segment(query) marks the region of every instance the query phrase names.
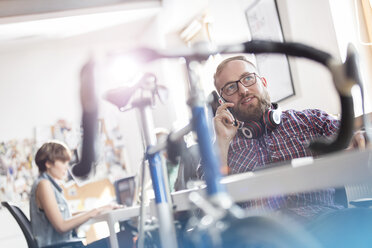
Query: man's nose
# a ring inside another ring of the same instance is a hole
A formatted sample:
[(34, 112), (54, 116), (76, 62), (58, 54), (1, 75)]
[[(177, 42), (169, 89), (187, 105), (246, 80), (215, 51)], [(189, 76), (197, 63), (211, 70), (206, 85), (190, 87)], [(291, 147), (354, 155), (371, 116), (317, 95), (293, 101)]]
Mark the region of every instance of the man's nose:
[(242, 83), (238, 82), (238, 92), (240, 95), (244, 95), (247, 94), (248, 90), (249, 91), (247, 87), (245, 87)]

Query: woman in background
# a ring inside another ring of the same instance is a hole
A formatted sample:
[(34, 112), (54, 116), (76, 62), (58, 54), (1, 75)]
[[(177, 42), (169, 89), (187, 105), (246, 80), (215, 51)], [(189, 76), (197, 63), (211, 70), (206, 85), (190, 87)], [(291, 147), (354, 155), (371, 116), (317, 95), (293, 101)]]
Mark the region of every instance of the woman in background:
[[(73, 240), (72, 235), (72, 230), (92, 218), (107, 210), (111, 210), (120, 207), (115, 204), (111, 204), (76, 215), (72, 217), (66, 200), (63, 195), (62, 188), (56, 182), (56, 180), (64, 180), (67, 176), (68, 168), (71, 157), (70, 151), (65, 144), (55, 141), (44, 143), (36, 153), (35, 160), (40, 174), (37, 180), (33, 184), (30, 197), (30, 214), (32, 231), (40, 247), (60, 243), (67, 242)], [(87, 247), (105, 247), (108, 243), (107, 239), (102, 239), (91, 244)]]

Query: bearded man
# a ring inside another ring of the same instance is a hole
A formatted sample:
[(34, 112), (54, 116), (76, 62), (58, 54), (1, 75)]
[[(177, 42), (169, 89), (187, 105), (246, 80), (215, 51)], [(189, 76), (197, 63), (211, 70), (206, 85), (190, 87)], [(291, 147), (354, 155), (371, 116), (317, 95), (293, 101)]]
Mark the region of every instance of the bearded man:
[[(236, 56), (227, 59), (220, 63), (214, 76), (215, 89), (219, 92), (221, 105), (217, 109), (214, 119), (214, 123), (216, 135), (216, 141), (219, 147), (222, 164), (228, 167), (231, 174), (253, 171), (274, 163), (313, 155), (307, 147), (308, 142), (319, 137), (331, 137), (336, 134), (340, 125), (340, 121), (332, 117), (323, 111), (316, 109), (308, 109), (301, 111), (291, 110), (281, 111), (276, 104), (271, 102), (267, 89), (266, 79), (258, 74), (255, 65), (243, 56)], [(286, 195), (280, 195), (268, 198), (257, 199), (244, 203), (244, 207), (262, 210), (278, 211), (288, 213), (302, 222), (313, 218), (320, 214), (342, 208), (334, 202), (335, 189), (329, 188), (313, 192), (309, 192)], [(199, 174), (203, 174), (202, 164), (199, 169)], [(235, 117), (240, 125), (234, 125)]]

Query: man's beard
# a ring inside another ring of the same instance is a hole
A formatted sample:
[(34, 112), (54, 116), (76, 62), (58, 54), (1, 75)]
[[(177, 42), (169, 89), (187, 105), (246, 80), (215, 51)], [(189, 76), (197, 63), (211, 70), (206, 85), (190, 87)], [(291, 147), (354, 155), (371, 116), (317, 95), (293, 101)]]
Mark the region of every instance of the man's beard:
[(260, 121), (265, 111), (270, 108), (271, 104), (270, 97), (268, 94), (267, 90), (264, 90), (262, 95), (261, 96), (253, 94), (246, 94), (248, 95), (241, 97), (244, 98), (250, 96), (257, 98), (258, 102), (259, 103), (253, 106), (246, 107), (244, 107), (239, 104), (237, 107), (234, 107), (234, 111), (236, 114), (236, 118), (241, 121), (245, 122), (254, 121)]

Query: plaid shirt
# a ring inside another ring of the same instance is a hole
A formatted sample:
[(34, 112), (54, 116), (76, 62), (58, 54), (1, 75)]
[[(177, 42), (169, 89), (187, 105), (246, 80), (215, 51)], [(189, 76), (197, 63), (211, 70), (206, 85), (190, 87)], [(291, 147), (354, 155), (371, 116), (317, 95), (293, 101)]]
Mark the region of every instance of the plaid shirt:
[[(321, 136), (328, 137), (333, 135), (337, 132), (339, 125), (339, 121), (333, 118), (324, 112), (319, 110), (314, 109), (312, 110), (297, 111), (293, 110), (283, 111), (281, 123), (277, 128), (272, 131), (268, 130), (260, 137), (256, 139), (247, 139), (239, 132), (233, 139), (230, 145), (228, 156), (228, 163), (230, 170), (230, 174), (240, 173), (254, 170), (272, 163), (313, 155), (305, 146), (311, 140)], [(327, 189), (319, 191), (278, 196), (253, 200), (242, 204), (245, 207), (259, 210), (264, 209), (275, 210), (284, 209), (293, 213), (302, 218), (308, 219), (318, 214), (331, 209), (336, 209), (341, 207), (334, 204), (334, 189)]]

